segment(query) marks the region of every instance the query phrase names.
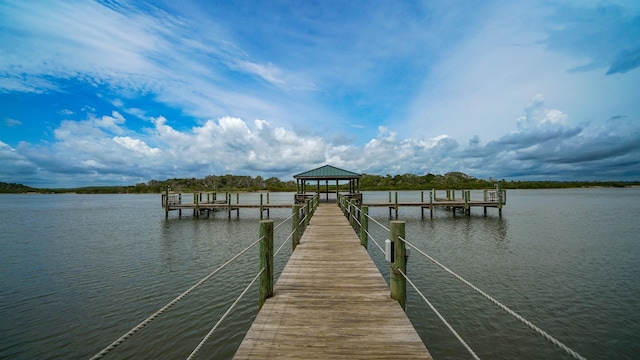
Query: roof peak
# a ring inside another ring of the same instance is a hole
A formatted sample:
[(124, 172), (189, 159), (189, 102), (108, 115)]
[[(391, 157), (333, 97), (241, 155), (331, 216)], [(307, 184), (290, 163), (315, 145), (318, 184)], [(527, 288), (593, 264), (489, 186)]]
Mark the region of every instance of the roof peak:
[(355, 178), (359, 178), (362, 176), (360, 174), (346, 170), (330, 165), (326, 164), (317, 168), (295, 175), (294, 174), (294, 178), (311, 178), (318, 179), (316, 178), (328, 179)]

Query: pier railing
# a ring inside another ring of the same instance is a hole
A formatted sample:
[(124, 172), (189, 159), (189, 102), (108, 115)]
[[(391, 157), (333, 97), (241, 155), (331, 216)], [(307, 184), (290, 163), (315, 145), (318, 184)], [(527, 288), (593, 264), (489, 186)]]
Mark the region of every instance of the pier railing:
[[(368, 240), (371, 239), (376, 246), (384, 255), (386, 261), (390, 263), (389, 276), (390, 297), (396, 300), (406, 311), (406, 287), (407, 281), (422, 299), (459, 341), (474, 359), (479, 359), (479, 357), (426, 297), (423, 293), (407, 275), (407, 262), (409, 257), (408, 246), (424, 257), (467, 286), (508, 314), (520, 321), (541, 336), (574, 358), (584, 360), (585, 358), (493, 297), (459, 275), (407, 240), (405, 234), (405, 221), (390, 221), (389, 228), (368, 215), (368, 206), (358, 207), (355, 203), (343, 197), (339, 199), (338, 204), (356, 233), (360, 233), (361, 245), (368, 249)], [(384, 248), (380, 245), (381, 241), (376, 240), (369, 232), (369, 221), (379, 226), (389, 234), (388, 239), (384, 240), (385, 244)], [(498, 189), (497, 193), (498, 201), (502, 202), (502, 192)], [(462, 196), (466, 199), (469, 195), (464, 192)]]
[[(495, 189), (475, 190), (457, 190), (453, 189), (439, 190), (434, 189), (420, 191), (420, 199), (415, 198), (399, 200), (399, 191), (392, 192), (388, 191), (388, 201), (377, 200), (371, 201), (362, 201), (362, 206), (375, 207), (387, 207), (389, 211), (389, 218), (395, 210), (395, 217), (398, 218), (398, 211), (400, 207), (420, 207), (422, 216), (424, 218), (424, 210), (429, 209), (431, 219), (435, 208), (444, 208), (450, 210), (455, 216), (456, 210), (463, 210), (465, 214), (470, 215), (472, 207), (479, 207), (483, 208), (486, 217), (488, 208), (497, 208), (499, 215), (502, 215), (502, 209), (506, 204), (506, 191), (497, 184)], [(350, 201), (345, 197), (340, 197), (339, 201)], [(482, 192), (482, 198), (477, 197), (479, 192)], [(475, 198), (472, 198), (472, 194), (475, 194)], [(411, 194), (416, 191), (410, 191)]]
[[(96, 354), (91, 359), (100, 359), (107, 355), (121, 344), (134, 335), (212, 278), (221, 271), (255, 246), (260, 245), (260, 262), (259, 271), (245, 288), (192, 352), (187, 359), (193, 359), (203, 346), (211, 337), (215, 331), (235, 307), (252, 286), (258, 281), (259, 291), (258, 308), (262, 307), (267, 298), (273, 296), (274, 278), (274, 259), (290, 240), (292, 252), (296, 248), (302, 235), (306, 229), (313, 214), (319, 203), (319, 197), (315, 196), (306, 200), (304, 205), (293, 205), (291, 215), (280, 223), (274, 226), (274, 220), (260, 220), (259, 235), (258, 239), (179, 295), (174, 299), (144, 320)], [(291, 232), (274, 253), (274, 232), (288, 222), (291, 219)], [(170, 194), (163, 198), (163, 204), (170, 201), (180, 200), (180, 196), (172, 199)]]
[[(227, 211), (229, 218), (234, 210), (239, 217), (241, 208), (246, 209), (254, 208), (259, 210), (261, 219), (265, 213), (269, 218), (271, 208), (290, 208), (292, 203), (274, 203), (270, 202), (270, 193), (268, 192), (259, 194), (259, 202), (251, 203), (245, 203), (240, 201), (240, 193), (230, 193), (226, 192), (222, 193), (214, 192), (176, 193), (167, 188), (162, 195), (162, 206), (165, 211), (165, 217), (168, 218), (170, 211), (178, 211), (179, 216), (182, 216), (182, 210), (193, 210), (193, 217), (199, 217), (204, 212), (208, 218), (213, 211)], [(313, 196), (307, 199), (312, 200)], [(190, 201), (187, 199), (192, 198)]]

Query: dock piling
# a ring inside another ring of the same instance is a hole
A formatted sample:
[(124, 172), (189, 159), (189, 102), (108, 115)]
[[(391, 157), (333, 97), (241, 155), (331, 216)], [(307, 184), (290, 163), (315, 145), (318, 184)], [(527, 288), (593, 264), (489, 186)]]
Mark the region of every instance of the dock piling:
[(360, 214), (360, 222), (361, 226), (360, 231), (360, 237), (361, 245), (366, 249), (368, 249), (368, 216), (369, 208), (366, 206), (362, 206), (362, 208)]
[(394, 244), (394, 256), (393, 261), (390, 265), (390, 297), (398, 301), (402, 309), (406, 311), (406, 280), (400, 272), (401, 271), (406, 274), (406, 246), (403, 240), (398, 239), (400, 238), (405, 239), (405, 221), (390, 221), (390, 239)]
[(274, 252), (273, 248), (274, 228), (274, 220), (262, 220), (260, 223), (260, 228), (259, 235), (261, 240), (260, 243), (260, 269), (265, 269), (260, 276), (259, 283), (259, 309), (261, 309), (267, 299), (273, 296), (274, 279), (273, 262)]
[(300, 233), (299, 215), (300, 211), (300, 205), (293, 205), (292, 208), (292, 243), (292, 252), (294, 251), (296, 247), (299, 243), (301, 234)]

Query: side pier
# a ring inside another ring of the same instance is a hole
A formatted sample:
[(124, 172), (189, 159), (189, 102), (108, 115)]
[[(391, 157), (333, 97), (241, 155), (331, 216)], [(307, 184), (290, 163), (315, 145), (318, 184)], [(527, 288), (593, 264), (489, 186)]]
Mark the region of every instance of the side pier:
[(391, 298), (389, 288), (364, 247), (337, 205), (324, 203), (317, 208), (300, 241), (274, 287), (274, 296), (267, 299), (236, 353), (234, 359), (396, 359), (400, 358), (431, 359), (430, 354), (398, 302)]
[[(235, 203), (233, 199), (234, 196), (230, 193), (219, 194), (214, 192), (200, 192), (191, 194), (173, 193), (168, 190), (162, 196), (162, 205), (165, 210), (165, 217), (168, 217), (169, 212), (177, 210), (180, 216), (182, 215), (182, 210), (193, 210), (193, 217), (199, 217), (202, 213), (206, 213), (208, 217), (212, 211), (227, 211), (229, 218), (234, 210), (239, 217), (239, 209), (259, 209), (261, 219), (265, 211), (269, 217), (270, 208), (291, 208), (293, 204), (270, 203), (269, 198), (269, 193), (264, 194), (260, 194), (260, 200), (258, 204), (250, 204), (240, 203), (240, 194), (235, 192)], [(183, 201), (183, 198), (187, 198), (193, 196), (192, 202)]]
[(389, 211), (389, 217), (393, 216), (391, 211), (395, 211), (395, 218), (398, 218), (398, 209), (401, 207), (421, 207), (422, 218), (424, 215), (424, 210), (429, 209), (431, 218), (433, 218), (433, 210), (438, 207), (451, 209), (454, 216), (457, 209), (463, 210), (465, 214), (470, 215), (471, 208), (476, 207), (482, 207), (486, 217), (488, 208), (494, 208), (498, 209), (499, 215), (502, 215), (502, 209), (506, 202), (506, 191), (498, 187), (494, 190), (482, 190), (483, 199), (472, 199), (471, 194), (472, 190), (460, 190), (460, 196), (456, 199), (456, 190), (440, 190), (440, 194), (444, 193), (446, 197), (438, 197), (438, 191), (434, 189), (427, 192), (428, 199), (426, 200), (425, 191), (420, 191), (420, 200), (410, 201), (398, 201), (398, 193), (396, 190), (394, 199), (392, 199), (392, 192), (389, 192), (388, 202), (370, 202), (364, 201), (362, 205), (369, 207), (388, 207)]

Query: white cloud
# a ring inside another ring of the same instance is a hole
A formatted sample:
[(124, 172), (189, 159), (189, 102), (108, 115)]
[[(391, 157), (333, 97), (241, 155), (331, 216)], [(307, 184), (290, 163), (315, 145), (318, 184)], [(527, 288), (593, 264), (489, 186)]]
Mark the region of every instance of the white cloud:
[(484, 144), (478, 140), (462, 146), (448, 134), (425, 139), (399, 137), (396, 132), (381, 126), (378, 135), (361, 146), (331, 144), (319, 137), (306, 135), (260, 120), (253, 121), (251, 125), (239, 118), (225, 117), (183, 130), (173, 128), (163, 116), (154, 120), (154, 128), (135, 133), (125, 127), (125, 118), (119, 115), (95, 117), (82, 121), (64, 121), (54, 131), (57, 141), (52, 144), (23, 144), (15, 150), (0, 142), (0, 158), (10, 166), (0, 171), (0, 177), (6, 180), (27, 178), (36, 183), (44, 177), (51, 179), (65, 179), (73, 174), (95, 177), (96, 181), (122, 182), (124, 178), (135, 182), (176, 177), (203, 177), (207, 175), (226, 173), (284, 177), (328, 163), (354, 171), (374, 174), (425, 173), (443, 174), (452, 171), (459, 171), (481, 178), (525, 178), (531, 174), (543, 174), (546, 179), (596, 178), (601, 179), (631, 179), (640, 177), (640, 131), (638, 125), (626, 117), (613, 117), (606, 126), (581, 128), (571, 125), (560, 110), (547, 107), (541, 97), (536, 97), (521, 111), (525, 114), (512, 121), (527, 125)]
[(14, 127), (22, 125), (22, 121), (11, 118), (5, 118), (4, 121), (5, 125), (9, 127)]
[[(565, 115), (575, 122), (601, 122), (616, 114), (638, 114), (637, 101), (629, 96), (639, 91), (640, 71), (636, 69), (621, 76), (606, 76), (605, 68), (579, 72), (570, 70), (589, 61), (583, 54), (572, 50), (575, 44), (570, 47), (561, 47), (558, 41), (549, 46), (550, 33), (575, 20), (569, 8), (560, 11), (561, 6), (550, 3), (513, 2), (497, 6), (488, 6), (479, 11), (467, 30), (459, 33), (459, 37), (435, 53), (439, 55), (428, 76), (424, 78), (421, 92), (416, 95), (409, 110), (408, 120), (397, 127), (399, 134), (406, 136), (417, 134), (430, 137), (445, 133), (465, 141), (477, 135), (486, 141), (496, 140), (503, 134), (517, 129), (513, 120), (521, 115), (521, 104), (536, 94), (543, 94), (547, 102), (563, 111), (556, 120), (560, 120)], [(578, 30), (570, 33), (577, 42), (589, 43), (590, 39)], [(582, 28), (591, 23), (583, 18), (578, 20)], [(446, 28), (443, 37), (450, 38), (451, 28)], [(592, 46), (588, 46), (590, 55), (594, 50)], [(597, 13), (597, 9), (592, 9), (589, 14)], [(589, 21), (599, 20), (596, 16)]]
[(121, 114), (116, 111), (113, 111), (111, 116), (103, 116), (99, 119), (95, 119), (95, 124), (104, 129), (112, 131), (118, 133), (122, 133), (121, 125), (125, 124), (125, 118)]
[(0, 140), (0, 163), (4, 164), (0, 168), (0, 181), (7, 182), (17, 182), (23, 179), (28, 179), (36, 172), (37, 168), (29, 158)]
[(145, 142), (139, 139), (135, 139), (127, 136), (117, 136), (113, 137), (113, 141), (125, 148), (144, 154), (149, 155), (159, 155), (161, 151), (157, 148), (152, 148), (148, 146)]
[(531, 129), (545, 127), (562, 126), (567, 125), (567, 115), (561, 111), (556, 109), (546, 109), (544, 105), (544, 98), (540, 95), (536, 95), (532, 100), (531, 104), (525, 108), (525, 115), (518, 118), (517, 121), (517, 125), (518, 129)]
[(281, 85), (286, 82), (281, 78), (282, 74), (282, 70), (270, 63), (264, 65), (248, 61), (239, 61), (237, 64), (237, 68), (246, 72), (257, 75), (270, 83), (277, 85)]
[[(146, 32), (143, 27), (152, 25), (147, 19), (134, 13), (129, 17), (93, 2), (53, 2), (41, 3), (7, 2), (2, 5), (2, 13), (13, 20), (3, 24), (7, 30), (5, 40), (13, 45), (4, 53), (0, 66), (10, 78), (20, 78), (23, 73), (29, 74), (39, 81), (45, 82), (49, 76), (64, 78), (80, 76), (91, 77), (99, 81), (117, 81), (125, 76), (154, 68), (142, 54), (156, 51), (160, 39)], [(55, 85), (45, 86), (39, 82), (38, 89), (51, 89)]]

